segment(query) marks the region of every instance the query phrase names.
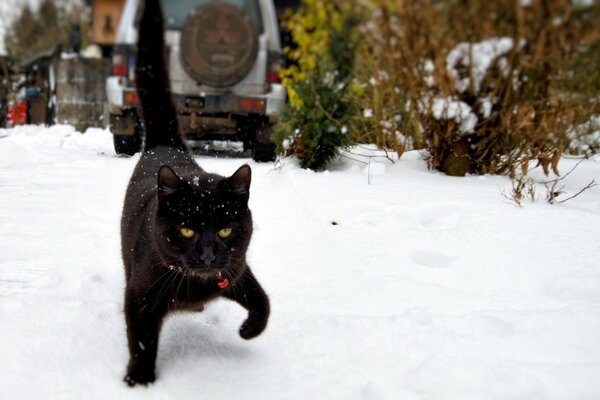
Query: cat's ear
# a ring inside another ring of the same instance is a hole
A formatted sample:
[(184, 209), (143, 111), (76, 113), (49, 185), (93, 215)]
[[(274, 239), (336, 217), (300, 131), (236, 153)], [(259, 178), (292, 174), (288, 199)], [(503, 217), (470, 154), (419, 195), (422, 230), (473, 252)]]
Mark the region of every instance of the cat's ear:
[(158, 172), (158, 190), (159, 198), (163, 198), (164, 196), (176, 193), (180, 189), (182, 185), (182, 181), (170, 167), (165, 165), (160, 168)]
[(238, 169), (232, 176), (228, 178), (230, 189), (233, 194), (242, 195), (248, 197), (249, 195), (251, 180), (251, 168), (246, 164)]

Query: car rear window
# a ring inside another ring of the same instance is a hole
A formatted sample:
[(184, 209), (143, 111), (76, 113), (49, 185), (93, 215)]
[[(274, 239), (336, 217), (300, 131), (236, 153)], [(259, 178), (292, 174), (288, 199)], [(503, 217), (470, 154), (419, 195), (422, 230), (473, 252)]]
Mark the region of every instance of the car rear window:
[(174, 29), (181, 30), (189, 14), (194, 10), (203, 5), (214, 3), (224, 3), (231, 4), (241, 9), (247, 15), (251, 18), (259, 32), (263, 33), (263, 25), (258, 0), (180, 0), (176, 1), (170, 0), (162, 0), (161, 2), (165, 18), (167, 29)]

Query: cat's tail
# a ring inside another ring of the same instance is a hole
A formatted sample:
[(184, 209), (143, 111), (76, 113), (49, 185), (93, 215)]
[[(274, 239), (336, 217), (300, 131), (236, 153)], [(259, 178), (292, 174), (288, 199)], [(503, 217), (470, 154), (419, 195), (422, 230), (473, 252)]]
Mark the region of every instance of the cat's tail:
[(136, 84), (142, 110), (142, 116), (145, 128), (144, 152), (158, 146), (163, 145), (185, 149), (185, 145), (179, 131), (176, 111), (171, 94), (167, 66), (165, 61), (166, 55), (164, 39), (164, 27), (163, 16), (159, 0), (141, 0), (143, 11), (139, 17), (138, 28), (138, 39), (136, 69)]

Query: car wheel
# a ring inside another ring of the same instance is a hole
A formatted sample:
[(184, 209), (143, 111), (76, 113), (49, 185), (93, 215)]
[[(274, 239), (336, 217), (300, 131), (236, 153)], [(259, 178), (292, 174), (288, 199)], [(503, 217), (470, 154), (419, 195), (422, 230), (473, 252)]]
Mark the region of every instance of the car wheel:
[(137, 131), (135, 135), (113, 135), (113, 141), (115, 150), (118, 155), (126, 155), (131, 156), (140, 151), (141, 149), (141, 138)]
[(250, 17), (246, 15), (237, 7), (231, 4), (221, 3), (212, 3), (200, 7), (190, 14), (182, 29), (180, 43), (182, 64), (187, 73), (197, 81), (210, 86), (219, 87), (226, 87), (234, 85), (243, 79), (251, 70), (256, 63), (259, 45), (258, 30)]

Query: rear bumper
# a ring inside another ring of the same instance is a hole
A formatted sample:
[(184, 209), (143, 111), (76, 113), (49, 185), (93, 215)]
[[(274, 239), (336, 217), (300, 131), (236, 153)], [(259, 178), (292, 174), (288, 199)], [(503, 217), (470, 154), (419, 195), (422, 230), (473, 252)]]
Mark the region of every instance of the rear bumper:
[[(267, 116), (274, 121), (285, 105), (286, 101), (286, 90), (279, 84), (271, 84), (269, 93), (254, 95), (240, 95), (232, 93), (207, 94), (203, 93), (193, 94), (175, 94), (174, 98), (179, 115), (184, 115), (193, 113), (200, 114), (234, 114), (245, 115), (250, 114)], [(137, 108), (138, 104), (135, 88), (127, 85), (128, 81), (122, 77), (111, 76), (107, 79), (106, 90), (109, 112), (113, 114), (120, 114), (123, 109)]]
[[(247, 135), (247, 130), (254, 128), (248, 123), (248, 119), (259, 119), (266, 123), (275, 123), (286, 102), (286, 91), (280, 84), (272, 84), (268, 93), (262, 95), (244, 96), (232, 93), (212, 94), (177, 94), (173, 96), (178, 114), (179, 124), (186, 137), (202, 139), (207, 137), (238, 136)], [(127, 80), (120, 77), (108, 77), (106, 86), (108, 103), (108, 109), (110, 116), (110, 130), (113, 134), (122, 135), (132, 135), (136, 132), (135, 127), (138, 122), (136, 110), (139, 105), (135, 89), (127, 84)]]
[(244, 96), (231, 93), (221, 94), (201, 94), (197, 95), (189, 94), (181, 94), (175, 95), (176, 108), (180, 114), (185, 115), (195, 113), (199, 115), (206, 114), (212, 114), (263, 115), (275, 120), (285, 105), (286, 99), (285, 89), (280, 85), (272, 85), (271, 91), (264, 95)]

